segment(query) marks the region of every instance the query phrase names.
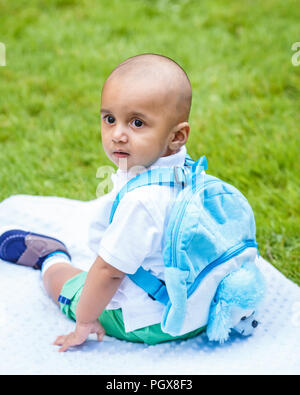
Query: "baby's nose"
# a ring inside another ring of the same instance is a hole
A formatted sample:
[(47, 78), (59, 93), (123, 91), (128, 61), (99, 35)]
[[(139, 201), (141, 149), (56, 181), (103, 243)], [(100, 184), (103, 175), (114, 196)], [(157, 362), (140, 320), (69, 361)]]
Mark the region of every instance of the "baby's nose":
[(115, 129), (112, 136), (112, 140), (115, 142), (127, 142), (128, 138), (127, 134), (123, 129), (119, 128), (117, 129)]

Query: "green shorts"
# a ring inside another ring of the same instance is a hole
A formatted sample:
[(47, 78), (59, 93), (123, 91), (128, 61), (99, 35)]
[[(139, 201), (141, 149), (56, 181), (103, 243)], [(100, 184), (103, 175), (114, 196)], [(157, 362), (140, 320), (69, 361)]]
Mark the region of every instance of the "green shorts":
[[(122, 313), (122, 309), (115, 309), (113, 310), (104, 310), (98, 319), (106, 331), (106, 335), (132, 342), (139, 342), (151, 345), (174, 340), (185, 340), (195, 336), (203, 332), (206, 327), (203, 327), (178, 337), (174, 337), (162, 331), (160, 323), (149, 326), (129, 332), (125, 332)], [(87, 274), (87, 272), (82, 272), (77, 275), (66, 282), (63, 287), (59, 298), (61, 310), (65, 315), (74, 320), (76, 319), (75, 313), (77, 304), (80, 297)]]

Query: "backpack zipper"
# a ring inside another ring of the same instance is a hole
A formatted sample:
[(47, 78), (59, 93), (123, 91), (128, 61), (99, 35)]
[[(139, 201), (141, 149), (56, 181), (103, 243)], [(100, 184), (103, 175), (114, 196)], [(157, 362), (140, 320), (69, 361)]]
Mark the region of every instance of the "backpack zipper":
[[(215, 267), (239, 254), (247, 248), (250, 247), (257, 247), (257, 243), (251, 239), (243, 242), (235, 246), (228, 250), (218, 258), (203, 269), (196, 278), (191, 287), (188, 291), (187, 298), (191, 295), (198, 286), (199, 283), (205, 275), (207, 273)], [(176, 248), (179, 231), (183, 216), (187, 205), (191, 200), (195, 194), (192, 194), (190, 198), (185, 201), (181, 209), (175, 225), (173, 228), (171, 240), (172, 245), (171, 252), (172, 250), (171, 261), (173, 262), (173, 266), (177, 268), (177, 253)], [(198, 187), (195, 193), (202, 192), (208, 184), (217, 183), (221, 180), (209, 180), (204, 186)]]
[(224, 253), (218, 258), (203, 269), (196, 278), (192, 285), (188, 291), (187, 294), (187, 298), (189, 298), (193, 293), (198, 286), (201, 281), (205, 276), (208, 273), (214, 268), (223, 263), (229, 260), (243, 252), (246, 248), (253, 247), (257, 248), (257, 243), (252, 239), (248, 239), (250, 240), (246, 240), (231, 248)]
[[(171, 257), (171, 261), (174, 262), (173, 266), (177, 267), (177, 259), (176, 248), (178, 235), (183, 216), (187, 205), (193, 197), (195, 195), (191, 193), (191, 197), (185, 201), (183, 206), (181, 207), (180, 214), (173, 229), (171, 239), (172, 247), (171, 249), (172, 253)], [(196, 193), (203, 190), (208, 184), (220, 182), (219, 180), (211, 180), (206, 183), (206, 185), (199, 187), (198, 188), (195, 192)]]

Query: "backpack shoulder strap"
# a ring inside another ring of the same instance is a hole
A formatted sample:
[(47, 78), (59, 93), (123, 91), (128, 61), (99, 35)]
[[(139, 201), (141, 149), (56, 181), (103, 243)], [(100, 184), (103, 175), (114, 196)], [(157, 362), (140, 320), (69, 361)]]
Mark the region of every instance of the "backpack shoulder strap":
[(191, 168), (192, 173), (196, 174), (196, 169), (200, 167), (200, 168), (207, 171), (207, 161), (205, 156), (203, 156), (197, 161), (192, 160), (190, 156), (187, 153), (185, 160), (184, 167), (177, 166), (168, 168), (155, 168), (141, 173), (136, 176), (127, 182), (124, 187), (120, 190), (115, 199), (113, 203), (110, 215), (109, 224), (111, 223), (116, 210), (121, 200), (127, 192), (129, 192), (139, 187), (156, 184), (161, 185), (168, 185), (173, 187), (177, 186), (181, 186), (182, 190), (186, 186), (187, 180), (186, 169)]
[(138, 270), (133, 274), (127, 275), (134, 283), (140, 287), (146, 292), (148, 293), (149, 297), (160, 302), (161, 304), (167, 305), (169, 298), (166, 286), (164, 282), (145, 269), (141, 265)]
[(124, 187), (120, 190), (115, 199), (113, 203), (110, 215), (109, 223), (111, 223), (116, 210), (121, 200), (125, 195), (128, 192), (132, 191), (137, 188), (145, 186), (157, 184), (160, 185), (168, 185), (173, 187), (177, 184), (183, 188), (184, 188), (186, 180), (186, 176), (183, 168), (179, 167), (172, 168), (157, 168), (149, 170), (139, 174), (127, 182)]

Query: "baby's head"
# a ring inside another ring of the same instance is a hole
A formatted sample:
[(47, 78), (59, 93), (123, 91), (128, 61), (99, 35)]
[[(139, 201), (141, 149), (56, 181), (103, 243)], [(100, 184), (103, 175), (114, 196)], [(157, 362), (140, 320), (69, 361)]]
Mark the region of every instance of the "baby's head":
[(103, 147), (110, 160), (123, 170), (128, 170), (135, 166), (149, 167), (160, 157), (171, 155), (179, 151), (186, 142), (188, 138), (190, 127), (188, 122), (191, 104), (192, 92), (190, 81), (182, 68), (172, 60), (164, 56), (153, 54), (143, 54), (127, 59), (113, 70), (103, 86), (101, 104), (101, 130)]

